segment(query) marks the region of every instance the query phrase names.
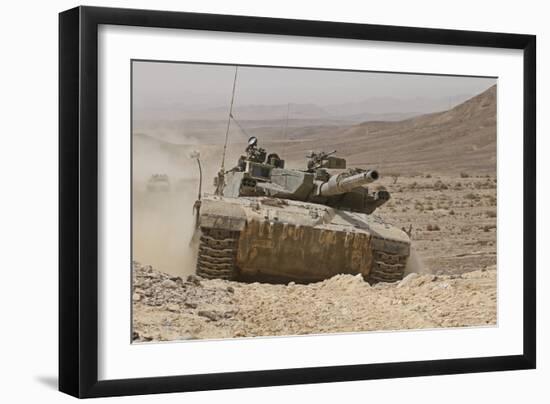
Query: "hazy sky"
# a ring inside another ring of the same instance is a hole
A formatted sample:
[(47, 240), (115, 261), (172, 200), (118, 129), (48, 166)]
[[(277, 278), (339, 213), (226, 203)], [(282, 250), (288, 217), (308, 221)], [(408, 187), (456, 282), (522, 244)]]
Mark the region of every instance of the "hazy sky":
[[(458, 96), (478, 94), (497, 82), (494, 78), (480, 78), (358, 72), (252, 67), (239, 67), (236, 88), (235, 105), (266, 105), (296, 103), (313, 103), (321, 106), (326, 105), (362, 101), (369, 98), (382, 97), (392, 97), (401, 99), (428, 98), (450, 98)], [(133, 86), (134, 106), (140, 109), (157, 109), (172, 105), (187, 106), (216, 107), (229, 104), (235, 71), (235, 66), (227, 66), (196, 64), (148, 62), (133, 62)]]

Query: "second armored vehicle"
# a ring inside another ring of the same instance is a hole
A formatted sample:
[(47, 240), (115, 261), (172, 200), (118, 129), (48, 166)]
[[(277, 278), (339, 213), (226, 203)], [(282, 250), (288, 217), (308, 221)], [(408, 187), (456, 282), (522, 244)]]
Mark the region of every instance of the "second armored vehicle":
[(153, 174), (149, 179), (146, 186), (148, 192), (166, 192), (170, 191), (170, 184), (169, 177), (165, 174)]
[[(305, 283), (322, 280), (341, 273), (360, 274), (370, 282), (393, 282), (402, 279), (410, 250), (410, 240), (406, 233), (372, 214), (390, 198), (389, 192), (380, 186), (372, 190), (365, 186), (379, 179), (378, 171), (355, 168), (345, 170), (347, 162), (328, 153), (310, 153), (305, 169), (285, 169), (285, 162), (275, 153), (267, 154), (265, 150), (257, 146), (257, 139), (252, 136), (246, 149), (246, 155), (241, 156), (236, 167), (228, 171), (221, 170), (215, 180), (216, 194), (203, 196), (195, 205), (197, 209), (198, 255), (196, 273), (205, 278), (237, 279), (282, 282), (293, 281)], [(338, 173), (329, 173), (336, 168)]]

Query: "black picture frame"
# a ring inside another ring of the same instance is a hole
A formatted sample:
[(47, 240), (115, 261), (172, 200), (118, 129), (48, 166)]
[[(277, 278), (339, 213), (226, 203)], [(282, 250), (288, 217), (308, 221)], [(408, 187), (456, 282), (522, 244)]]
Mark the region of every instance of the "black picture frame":
[[(528, 35), (404, 27), (301, 20), (159, 11), (86, 7), (78, 7), (59, 14), (59, 304), (59, 390), (76, 397), (97, 397), (313, 383), (526, 369), (533, 369), (536, 365), (536, 152), (536, 36)], [(289, 369), (98, 381), (98, 83), (98, 28), (99, 24), (168, 28), (382, 41), (518, 49), (523, 51), (524, 69), (523, 86), (523, 139), (524, 145), (523, 168), (524, 233), (523, 238), (523, 351), (521, 355), (423, 361)]]

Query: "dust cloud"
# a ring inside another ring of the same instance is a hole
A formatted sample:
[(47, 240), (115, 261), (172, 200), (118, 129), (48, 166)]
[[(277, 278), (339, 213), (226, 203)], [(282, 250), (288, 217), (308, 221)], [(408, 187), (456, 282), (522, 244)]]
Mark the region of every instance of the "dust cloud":
[[(195, 216), (193, 212), (193, 205), (197, 198), (199, 185), (199, 172), (196, 160), (192, 158), (193, 145), (160, 144), (147, 136), (134, 136), (133, 151), (133, 195), (132, 234), (133, 260), (146, 263), (173, 276), (184, 276), (194, 273), (195, 268), (196, 252), (190, 245), (195, 227)], [(147, 183), (152, 174), (166, 174), (170, 182), (170, 190), (147, 190)], [(206, 184), (209, 178), (205, 176), (203, 180), (203, 191)]]
[(405, 270), (405, 276), (411, 273), (426, 274), (430, 274), (431, 272), (430, 268), (424, 263), (422, 259), (419, 255), (414, 247), (414, 244), (412, 244), (410, 250), (410, 254), (408, 259)]
[(189, 246), (193, 232), (195, 219), (192, 210), (194, 199), (192, 195), (181, 192), (134, 192), (133, 217), (133, 260), (141, 262), (145, 262), (162, 271), (175, 276), (185, 276), (194, 272), (194, 252)]
[[(211, 134), (211, 142), (181, 133), (169, 135), (157, 128), (146, 134), (137, 132), (133, 134), (132, 155), (133, 210), (132, 219), (133, 260), (150, 265), (159, 270), (175, 276), (184, 276), (194, 273), (197, 249), (191, 247), (196, 220), (193, 211), (193, 206), (198, 197), (199, 183), (199, 170), (195, 156), (200, 156), (202, 171), (202, 193), (214, 193), (213, 180), (220, 166), (223, 144), (216, 141), (220, 138)], [(163, 174), (168, 176), (171, 189), (151, 191), (147, 189), (147, 184), (153, 174)], [(226, 163), (229, 168), (237, 161), (245, 146), (242, 142), (228, 145)]]

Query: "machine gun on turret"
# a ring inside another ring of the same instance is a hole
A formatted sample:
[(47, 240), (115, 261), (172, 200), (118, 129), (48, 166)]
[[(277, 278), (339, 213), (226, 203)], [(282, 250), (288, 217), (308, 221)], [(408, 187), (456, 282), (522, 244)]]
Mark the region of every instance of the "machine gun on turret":
[(249, 138), (247, 146), (245, 150), (246, 154), (246, 160), (259, 163), (264, 163), (266, 159), (266, 153), (265, 149), (257, 146), (257, 138), (253, 136)]
[(324, 168), (331, 169), (346, 169), (346, 163), (345, 159), (340, 158), (331, 156), (337, 152), (334, 150), (330, 152), (317, 152), (311, 151), (305, 156), (309, 159), (307, 163), (307, 170), (310, 172), (314, 172), (315, 170)]

